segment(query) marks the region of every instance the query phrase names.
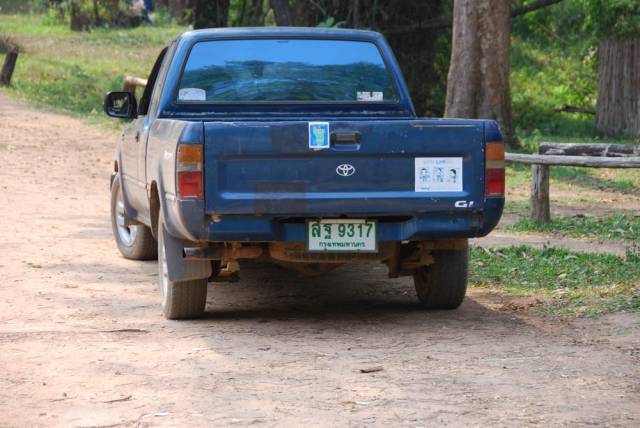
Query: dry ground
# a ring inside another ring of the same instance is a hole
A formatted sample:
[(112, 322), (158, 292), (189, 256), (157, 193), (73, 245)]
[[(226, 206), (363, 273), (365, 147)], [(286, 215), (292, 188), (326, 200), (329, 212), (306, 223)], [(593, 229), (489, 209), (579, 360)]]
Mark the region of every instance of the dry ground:
[[(108, 176), (117, 133), (88, 126), (76, 119), (38, 111), (12, 102), (0, 94), (0, 181), (2, 200), (0, 208), (0, 426), (319, 426), (560, 425), (638, 426), (640, 422), (640, 316), (631, 314), (612, 315), (595, 320), (573, 320), (504, 310), (510, 298), (473, 289), (458, 312), (424, 312), (417, 307), (410, 279), (388, 280), (381, 266), (369, 265), (344, 268), (320, 278), (304, 279), (272, 267), (251, 264), (240, 283), (210, 286), (207, 318), (195, 322), (169, 322), (160, 316), (155, 263), (122, 260), (112, 240), (108, 214)], [(381, 367), (383, 371), (360, 373), (371, 367)]]

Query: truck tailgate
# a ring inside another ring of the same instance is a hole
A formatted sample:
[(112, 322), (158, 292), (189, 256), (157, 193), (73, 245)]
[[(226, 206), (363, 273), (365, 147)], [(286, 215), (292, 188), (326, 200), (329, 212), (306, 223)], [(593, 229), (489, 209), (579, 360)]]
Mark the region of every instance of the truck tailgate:
[(309, 149), (309, 127), (306, 121), (284, 122), (205, 122), (205, 200), (207, 212), (221, 214), (269, 214), (292, 216), (381, 215), (400, 215), (464, 209), (482, 209), (484, 201), (484, 125), (483, 121), (425, 120), (381, 120), (377, 121), (331, 121), (332, 142), (328, 149), (314, 150)]

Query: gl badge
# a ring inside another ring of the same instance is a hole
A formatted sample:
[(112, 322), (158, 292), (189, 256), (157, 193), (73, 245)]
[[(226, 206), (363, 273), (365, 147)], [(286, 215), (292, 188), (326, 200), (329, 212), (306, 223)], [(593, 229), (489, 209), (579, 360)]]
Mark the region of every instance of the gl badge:
[(353, 175), (356, 172), (355, 167), (349, 164), (341, 164), (336, 167), (336, 173), (341, 176), (346, 177)]
[(457, 208), (472, 208), (474, 205), (474, 201), (459, 200), (454, 203), (454, 206)]

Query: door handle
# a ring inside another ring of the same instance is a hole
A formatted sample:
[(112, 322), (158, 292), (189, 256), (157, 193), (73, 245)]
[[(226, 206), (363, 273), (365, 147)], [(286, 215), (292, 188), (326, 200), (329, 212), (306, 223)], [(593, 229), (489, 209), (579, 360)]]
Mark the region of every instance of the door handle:
[(136, 133), (134, 137), (135, 142), (138, 143), (140, 139), (140, 133), (139, 131), (137, 132)]
[(338, 132), (333, 132), (331, 135), (331, 140), (333, 144), (356, 144), (360, 142), (361, 138), (361, 133), (357, 131), (342, 131)]
[(338, 151), (358, 151), (360, 148), (361, 133), (357, 131), (339, 131), (331, 133), (331, 143), (333, 150)]

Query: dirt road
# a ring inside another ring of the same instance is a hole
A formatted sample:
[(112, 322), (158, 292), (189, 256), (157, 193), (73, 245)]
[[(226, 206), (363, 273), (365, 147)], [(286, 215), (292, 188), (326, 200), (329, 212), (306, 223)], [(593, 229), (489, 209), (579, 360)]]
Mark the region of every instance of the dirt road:
[[(76, 119), (38, 111), (16, 104), (0, 94), (0, 183), (2, 197), (0, 223), (0, 426), (306, 426), (563, 425), (599, 425), (638, 426), (640, 422), (640, 316), (614, 315), (595, 320), (568, 320), (503, 310), (506, 297), (473, 289), (460, 310), (452, 312), (424, 312), (417, 307), (410, 279), (387, 280), (382, 266), (370, 265), (340, 269), (321, 278), (303, 279), (279, 269), (253, 264), (244, 273), (241, 283), (210, 286), (207, 319), (188, 322), (168, 322), (161, 317), (154, 264), (122, 260), (112, 240), (108, 214), (108, 179), (117, 133), (88, 126)], [(362, 374), (360, 370), (379, 367), (383, 370)]]

